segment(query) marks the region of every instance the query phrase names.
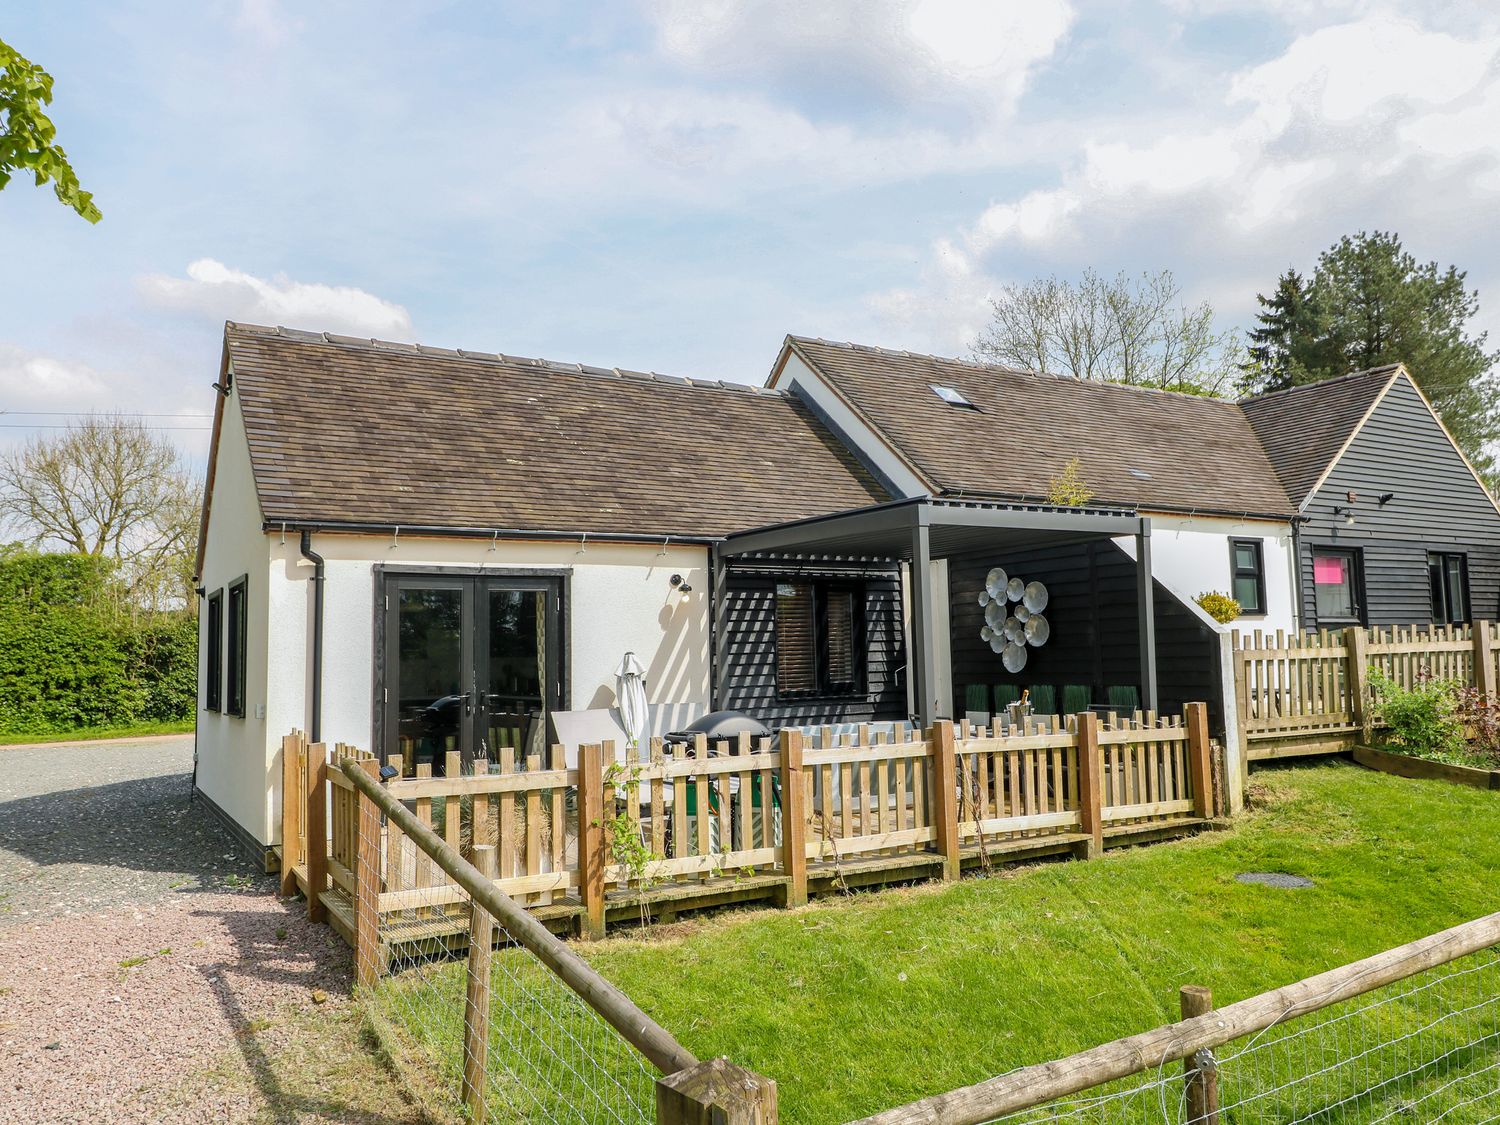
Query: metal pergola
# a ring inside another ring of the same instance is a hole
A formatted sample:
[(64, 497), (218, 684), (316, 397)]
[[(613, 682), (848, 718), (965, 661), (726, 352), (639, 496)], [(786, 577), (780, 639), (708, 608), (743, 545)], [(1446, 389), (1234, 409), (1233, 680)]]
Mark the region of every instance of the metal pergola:
[(714, 603), (722, 604), (729, 561), (897, 561), (909, 563), (913, 651), (908, 654), (917, 717), (924, 726), (946, 713), (947, 701), (936, 698), (937, 668), (934, 622), (947, 609), (934, 604), (930, 562), (979, 549), (1019, 549), (1127, 537), (1135, 538), (1142, 706), (1155, 711), (1158, 702), (1150, 519), (1130, 510), (1016, 505), (993, 502), (920, 496), (731, 534), (714, 548)]

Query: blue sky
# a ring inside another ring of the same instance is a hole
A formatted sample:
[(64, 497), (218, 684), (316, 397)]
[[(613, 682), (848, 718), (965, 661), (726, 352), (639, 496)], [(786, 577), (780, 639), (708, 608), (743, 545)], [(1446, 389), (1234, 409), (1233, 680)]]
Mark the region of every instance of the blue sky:
[[(0, 37), (55, 74), (59, 136), (106, 217), (94, 228), (19, 179), (0, 195), (0, 253), (6, 260), (0, 318), (0, 445), (25, 435), (19, 425), (67, 420), (19, 411), (131, 410), (163, 415), (152, 424), (192, 427), (209, 408), (225, 317), (746, 382), (763, 378), (786, 331), (960, 355), (985, 322), (986, 298), (1004, 283), (1056, 272), (1174, 269), (1190, 300), (1211, 300), (1225, 326), (1243, 325), (1286, 265), (1305, 267), (1342, 232), (1395, 228), (1415, 253), (1468, 269), (1489, 326), (1500, 326), (1500, 9), (1489, 3), (1392, 4), (1366, 0), (1168, 0), (1155, 4), (1082, 0), (864, 0), (860, 3), (285, 3), (275, 0), (95, 4), (62, 0), (9, 8), (0, 18)], [(192, 428), (170, 431), (200, 457), (207, 434)]]

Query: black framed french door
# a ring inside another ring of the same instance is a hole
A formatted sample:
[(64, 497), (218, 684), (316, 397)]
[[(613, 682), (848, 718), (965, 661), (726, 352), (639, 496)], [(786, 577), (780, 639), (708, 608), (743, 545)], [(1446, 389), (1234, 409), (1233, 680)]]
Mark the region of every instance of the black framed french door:
[(382, 597), (383, 651), (377, 670), (377, 698), (381, 701), (383, 754), (401, 756), (406, 771), (428, 763), (436, 776), (444, 773), (447, 753), (456, 751), (466, 763), (478, 755), (495, 759), (502, 748), (512, 748), (518, 762), (545, 747), (548, 714), (562, 705), (564, 687), (561, 675), (561, 579), (552, 577), (432, 574), (385, 574)]

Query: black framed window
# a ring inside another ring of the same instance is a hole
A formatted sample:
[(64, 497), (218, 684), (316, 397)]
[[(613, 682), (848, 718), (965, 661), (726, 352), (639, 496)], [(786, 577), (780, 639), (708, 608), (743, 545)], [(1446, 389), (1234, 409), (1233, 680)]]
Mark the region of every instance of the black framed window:
[(862, 585), (816, 581), (778, 581), (775, 600), (776, 682), (779, 697), (855, 695), (859, 692), (863, 668), (862, 625), (864, 594)]
[(247, 576), (243, 576), (227, 586), (225, 631), (226, 635), (225, 688), (225, 713), (244, 718), (246, 702), (247, 638)]
[(203, 706), (205, 710), (219, 712), (222, 707), (223, 651), (223, 621), (224, 597), (222, 588), (208, 596), (206, 606), (205, 637), (205, 682)]
[(1428, 564), (1431, 598), (1432, 621), (1437, 624), (1451, 624), (1467, 622), (1469, 616), (1466, 556), (1460, 553), (1428, 553)]
[(1358, 623), (1362, 621), (1363, 609), (1360, 587), (1359, 556), (1355, 550), (1315, 547), (1312, 551), (1315, 607), (1319, 623), (1338, 622)]
[(1234, 539), (1230, 541), (1231, 559), (1231, 595), (1240, 606), (1242, 614), (1249, 616), (1265, 615), (1266, 611), (1266, 600), (1262, 542), (1257, 539)]

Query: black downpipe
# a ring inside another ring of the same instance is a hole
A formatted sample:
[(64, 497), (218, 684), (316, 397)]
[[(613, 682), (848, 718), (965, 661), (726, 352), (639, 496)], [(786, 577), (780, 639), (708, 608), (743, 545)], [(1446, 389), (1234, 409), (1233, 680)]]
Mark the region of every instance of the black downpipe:
[(300, 543), (301, 556), (314, 563), (314, 607), (312, 653), (310, 739), (311, 743), (321, 742), (321, 722), (325, 564), (323, 557), (311, 549), (311, 532), (305, 529), (301, 532)]

